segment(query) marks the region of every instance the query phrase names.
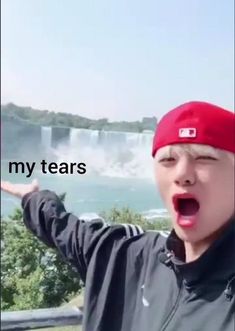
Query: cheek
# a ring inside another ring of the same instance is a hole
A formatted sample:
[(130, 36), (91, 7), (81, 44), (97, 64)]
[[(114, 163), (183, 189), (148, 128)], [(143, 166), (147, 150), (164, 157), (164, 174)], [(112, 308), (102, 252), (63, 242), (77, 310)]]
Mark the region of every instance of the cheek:
[(171, 175), (169, 169), (167, 170), (161, 167), (155, 167), (155, 171), (154, 173), (155, 177), (155, 181), (158, 189), (161, 196), (165, 199), (169, 191), (171, 183)]
[(234, 172), (230, 169), (225, 168), (215, 171), (212, 170), (208, 171), (202, 170), (197, 172), (198, 180), (205, 195), (205, 200), (214, 205), (214, 208), (222, 208), (225, 206), (229, 207), (232, 203), (234, 206)]
[(220, 195), (223, 200), (227, 200), (234, 205), (234, 194), (235, 196), (234, 190), (235, 186), (234, 179), (234, 172), (229, 171), (229, 168), (227, 171), (221, 172), (220, 176), (217, 177), (216, 190), (217, 188), (217, 194)]
[(158, 187), (160, 188), (162, 186), (163, 180), (162, 181), (163, 176), (163, 172), (161, 168), (162, 167), (160, 167), (156, 165), (155, 164), (154, 171), (154, 175), (155, 181)]
[(217, 169), (202, 167), (200, 168), (198, 167), (196, 172), (197, 176), (197, 181), (198, 183), (206, 194), (213, 195), (215, 194), (217, 190), (220, 190), (221, 185), (224, 186), (224, 179), (223, 170), (222, 172)]
[(214, 184), (216, 183), (216, 179), (218, 176), (219, 175), (215, 172), (211, 171), (208, 169), (202, 168), (198, 168), (197, 171), (197, 179), (199, 183), (206, 185), (211, 184), (211, 183)]

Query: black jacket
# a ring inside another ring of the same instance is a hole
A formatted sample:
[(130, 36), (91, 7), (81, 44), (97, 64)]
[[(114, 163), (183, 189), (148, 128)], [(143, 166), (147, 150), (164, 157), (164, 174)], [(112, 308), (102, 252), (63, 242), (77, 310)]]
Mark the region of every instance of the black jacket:
[(57, 248), (66, 260), (73, 264), (77, 269), (86, 285), (83, 326), (86, 331), (221, 331), (235, 331), (235, 218), (229, 220), (225, 230), (219, 239), (196, 261), (189, 263), (184, 262), (184, 249), (182, 241), (177, 237), (174, 231), (167, 237), (157, 232), (144, 232), (139, 226), (129, 225), (106, 225), (102, 219), (96, 219), (90, 222), (85, 222), (66, 212), (63, 205), (55, 194), (49, 191), (42, 191), (37, 193), (27, 194), (21, 202), (24, 209), (24, 222), (29, 229), (48, 246)]

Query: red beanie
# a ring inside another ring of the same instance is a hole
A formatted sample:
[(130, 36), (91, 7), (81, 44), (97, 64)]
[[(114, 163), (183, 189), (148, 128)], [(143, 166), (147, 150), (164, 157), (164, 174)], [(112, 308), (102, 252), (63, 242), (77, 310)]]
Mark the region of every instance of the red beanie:
[(209, 145), (213, 147), (235, 153), (235, 115), (234, 113), (219, 107), (205, 102), (188, 102), (168, 112), (161, 120), (157, 126), (153, 142), (152, 155), (154, 157), (158, 149), (167, 145), (185, 143), (191, 143)]

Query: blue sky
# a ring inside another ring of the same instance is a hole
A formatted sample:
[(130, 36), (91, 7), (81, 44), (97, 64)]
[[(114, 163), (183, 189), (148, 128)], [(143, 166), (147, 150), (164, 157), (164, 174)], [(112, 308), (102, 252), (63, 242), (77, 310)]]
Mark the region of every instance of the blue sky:
[(107, 117), (111, 120), (137, 120), (145, 116), (161, 116), (174, 106), (189, 100), (205, 100), (234, 110), (234, 19), (233, 15), (234, 7), (233, 0), (181, 0), (173, 1), (147, 0), (143, 1), (133, 0), (101, 0), (97, 1), (61, 0), (2, 0), (2, 58), (1, 63), (2, 103), (13, 102), (20, 105), (31, 106), (35, 108), (74, 113), (93, 118)]

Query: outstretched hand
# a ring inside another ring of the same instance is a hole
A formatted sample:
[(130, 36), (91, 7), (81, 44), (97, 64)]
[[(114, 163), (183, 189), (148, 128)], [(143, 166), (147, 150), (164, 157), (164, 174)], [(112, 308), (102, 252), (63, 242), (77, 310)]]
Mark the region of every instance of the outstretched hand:
[(35, 192), (39, 190), (39, 184), (37, 180), (33, 180), (30, 184), (14, 184), (10, 182), (5, 181), (1, 181), (1, 190), (2, 190), (14, 196), (22, 199), (24, 195), (25, 195), (28, 193)]

